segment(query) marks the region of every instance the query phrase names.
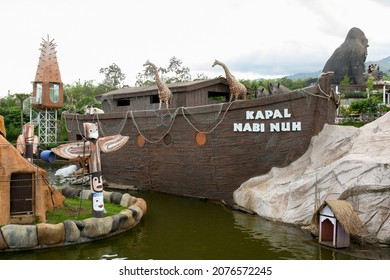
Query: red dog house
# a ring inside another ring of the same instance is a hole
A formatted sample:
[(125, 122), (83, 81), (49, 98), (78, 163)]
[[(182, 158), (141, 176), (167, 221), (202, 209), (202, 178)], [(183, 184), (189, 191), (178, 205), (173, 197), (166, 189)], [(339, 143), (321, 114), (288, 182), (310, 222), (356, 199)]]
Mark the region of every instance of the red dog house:
[(338, 248), (349, 247), (350, 243), (350, 234), (357, 234), (361, 227), (361, 223), (359, 219), (353, 210), (352, 206), (346, 201), (342, 200), (328, 200), (322, 205), (318, 211), (319, 215), (318, 221), (319, 225), (319, 243), (332, 247)]

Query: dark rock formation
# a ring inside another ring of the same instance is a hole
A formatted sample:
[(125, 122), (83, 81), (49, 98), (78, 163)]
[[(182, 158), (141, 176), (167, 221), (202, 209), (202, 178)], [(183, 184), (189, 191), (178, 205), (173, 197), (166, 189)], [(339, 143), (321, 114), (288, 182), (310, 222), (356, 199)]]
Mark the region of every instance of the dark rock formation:
[(358, 28), (354, 27), (349, 31), (345, 40), (334, 52), (327, 62), (324, 67), (323, 72), (333, 71), (334, 73), (333, 83), (339, 84), (343, 79), (347, 74), (353, 84), (361, 84), (365, 83), (365, 79), (364, 75), (365, 71), (365, 66), (364, 64), (367, 56), (368, 40), (363, 32)]

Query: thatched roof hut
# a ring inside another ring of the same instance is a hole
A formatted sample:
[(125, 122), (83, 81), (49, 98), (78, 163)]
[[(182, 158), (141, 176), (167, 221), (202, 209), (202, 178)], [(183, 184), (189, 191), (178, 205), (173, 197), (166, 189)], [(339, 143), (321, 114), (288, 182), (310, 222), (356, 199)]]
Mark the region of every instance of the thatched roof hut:
[(326, 200), (320, 208), (318, 209), (317, 214), (312, 218), (316, 217), (317, 219), (316, 225), (318, 222), (319, 214), (324, 207), (328, 205), (334, 214), (336, 218), (340, 223), (348, 234), (353, 235), (357, 235), (362, 227), (362, 222), (354, 211), (351, 205), (347, 201), (343, 200)]
[(48, 172), (35, 165), (22, 156), (18, 150), (4, 138), (5, 133), (4, 118), (0, 115), (0, 214), (0, 226), (12, 223), (24, 224), (36, 222), (46, 222), (46, 211), (51, 210), (57, 207), (62, 207), (65, 197), (57, 190), (48, 183)]
[(323, 244), (335, 247), (345, 247), (349, 246), (350, 239), (349, 235), (358, 235), (362, 227), (362, 223), (350, 204), (344, 200), (326, 200), (318, 209), (312, 219), (312, 226), (318, 229), (319, 226), (319, 242)]

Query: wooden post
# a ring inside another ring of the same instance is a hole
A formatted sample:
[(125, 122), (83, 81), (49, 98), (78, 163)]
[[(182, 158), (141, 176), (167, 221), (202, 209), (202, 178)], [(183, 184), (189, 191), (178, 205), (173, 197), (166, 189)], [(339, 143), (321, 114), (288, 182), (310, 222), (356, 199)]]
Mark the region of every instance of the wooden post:
[(33, 160), (33, 155), (38, 153), (38, 150), (39, 140), (38, 136), (34, 135), (34, 125), (30, 124), (27, 124), (23, 126), (22, 133), (17, 139), (17, 148), (20, 153), (30, 162), (34, 161)]
[(91, 123), (84, 123), (84, 132), (86, 139), (90, 141), (89, 148), (89, 154), (90, 154), (88, 162), (89, 166), (90, 182), (90, 186), (92, 193), (92, 211), (94, 217), (104, 217), (104, 209), (103, 188), (100, 153), (99, 144), (99, 134), (97, 124)]

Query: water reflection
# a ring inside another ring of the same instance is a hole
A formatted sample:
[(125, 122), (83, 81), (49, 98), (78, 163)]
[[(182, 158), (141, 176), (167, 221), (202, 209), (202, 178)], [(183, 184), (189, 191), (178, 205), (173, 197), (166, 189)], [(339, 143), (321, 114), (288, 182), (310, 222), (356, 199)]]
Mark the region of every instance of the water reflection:
[(298, 259), (317, 259), (318, 255), (318, 247), (313, 240), (313, 238), (310, 233), (303, 231), (296, 227), (266, 220), (260, 217), (247, 215), (242, 214), (238, 212), (233, 212), (236, 227), (240, 229), (244, 232), (248, 233), (249, 237), (258, 240), (264, 240), (267, 244), (268, 250), (285, 257), (281, 258)]
[(148, 211), (139, 224), (132, 230), (111, 238), (83, 244), (47, 249), (20, 252), (0, 253), (0, 259), (47, 260), (88, 260), (111, 259), (146, 260), (150, 259), (163, 260), (255, 260), (268, 259), (272, 260), (287, 259), (297, 259), (301, 260), (310, 259), (354, 259), (365, 258), (364, 255), (358, 254), (344, 250), (333, 250), (319, 245), (317, 241), (308, 233), (297, 227), (269, 221), (260, 217), (229, 210), (222, 203), (192, 199), (154, 192), (134, 192), (133, 195), (144, 198), (148, 205)]
[[(50, 249), (0, 254), (1, 259), (39, 259), (88, 260), (107, 259), (107, 255), (115, 256), (115, 258), (140, 260), (155, 259), (163, 260), (176, 259), (190, 260), (245, 259), (314, 259), (325, 258), (320, 255), (320, 248), (307, 233), (293, 227), (271, 222), (259, 217), (229, 210), (219, 203), (201, 201), (164, 194), (148, 192), (141, 192), (133, 194), (145, 199), (148, 203), (149, 211), (138, 226), (132, 230), (112, 238), (84, 244)], [(325, 259), (333, 258), (331, 254), (326, 254)]]

